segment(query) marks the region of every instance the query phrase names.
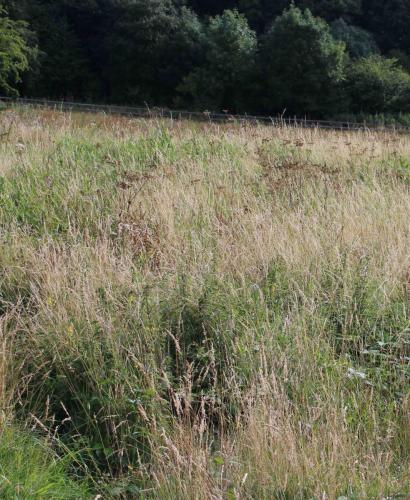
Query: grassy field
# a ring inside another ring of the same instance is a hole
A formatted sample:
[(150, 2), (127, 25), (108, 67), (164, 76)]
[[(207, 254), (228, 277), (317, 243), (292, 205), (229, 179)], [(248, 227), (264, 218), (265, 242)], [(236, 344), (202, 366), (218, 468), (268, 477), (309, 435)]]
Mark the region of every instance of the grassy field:
[(410, 493), (410, 136), (379, 132), (345, 133), (265, 127), (136, 120), (102, 116), (10, 109), (0, 115), (0, 153), (0, 498), (302, 499), (406, 498)]

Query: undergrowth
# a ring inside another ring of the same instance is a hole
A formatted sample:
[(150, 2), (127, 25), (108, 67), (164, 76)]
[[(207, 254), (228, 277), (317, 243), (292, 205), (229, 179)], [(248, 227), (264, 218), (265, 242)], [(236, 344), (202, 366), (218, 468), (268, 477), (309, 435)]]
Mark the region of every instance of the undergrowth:
[(151, 122), (108, 117), (14, 110), (1, 115), (12, 131), (0, 145), (0, 398), (1, 405), (0, 488), (2, 498), (152, 498), (377, 498), (410, 494), (409, 371), (410, 362), (409, 145), (408, 136), (385, 132), (344, 133), (247, 126)]

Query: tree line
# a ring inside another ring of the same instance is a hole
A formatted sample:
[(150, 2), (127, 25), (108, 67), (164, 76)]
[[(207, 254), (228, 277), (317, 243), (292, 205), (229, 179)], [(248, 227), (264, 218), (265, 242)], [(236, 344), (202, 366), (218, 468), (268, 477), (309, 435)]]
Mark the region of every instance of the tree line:
[(410, 110), (410, 2), (404, 0), (54, 0), (0, 0), (0, 90), (2, 94), (115, 103), (173, 107), (241, 113), (281, 114), (320, 117), (382, 113), (405, 116)]

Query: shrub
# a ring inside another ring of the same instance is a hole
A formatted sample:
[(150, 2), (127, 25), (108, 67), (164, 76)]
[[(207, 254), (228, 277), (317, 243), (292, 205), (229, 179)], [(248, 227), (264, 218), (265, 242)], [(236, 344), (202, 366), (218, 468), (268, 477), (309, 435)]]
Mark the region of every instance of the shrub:
[(346, 86), (351, 102), (351, 107), (354, 112), (376, 113), (391, 112), (408, 112), (410, 109), (410, 74), (399, 66), (396, 59), (390, 59), (377, 55), (373, 55), (368, 57), (352, 62), (349, 68), (347, 77)]

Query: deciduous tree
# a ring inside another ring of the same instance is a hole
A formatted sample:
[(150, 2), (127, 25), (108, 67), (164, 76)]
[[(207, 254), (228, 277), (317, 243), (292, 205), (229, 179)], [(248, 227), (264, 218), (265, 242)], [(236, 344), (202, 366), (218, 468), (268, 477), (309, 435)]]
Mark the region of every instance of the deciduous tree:
[(216, 110), (227, 109), (231, 111), (244, 111), (246, 107), (248, 94), (252, 84), (252, 80), (255, 76), (255, 65), (257, 45), (256, 33), (251, 30), (245, 17), (236, 11), (227, 10), (220, 16), (216, 16), (210, 20), (202, 38), (202, 49), (203, 53), (202, 64), (194, 69), (185, 79), (179, 90), (189, 97), (194, 106), (204, 109), (209, 108)]
[(5, 11), (0, 8), (0, 91), (9, 95), (15, 95), (18, 93), (16, 88), (23, 74), (29, 67), (31, 62), (36, 56), (36, 49), (28, 46), (27, 41), (30, 35), (27, 24), (22, 21), (14, 21), (8, 18)]
[(336, 108), (337, 93), (343, 80), (346, 60), (345, 47), (344, 43), (336, 41), (332, 36), (328, 25), (322, 19), (314, 17), (308, 9), (303, 11), (294, 6), (292, 6), (276, 19), (264, 40), (262, 55), (262, 63), (266, 81), (267, 95), (267, 107), (272, 111), (280, 111), (285, 109), (292, 113), (299, 114), (305, 113), (310, 114), (329, 113)]

